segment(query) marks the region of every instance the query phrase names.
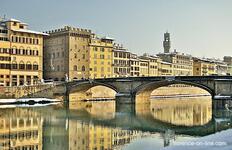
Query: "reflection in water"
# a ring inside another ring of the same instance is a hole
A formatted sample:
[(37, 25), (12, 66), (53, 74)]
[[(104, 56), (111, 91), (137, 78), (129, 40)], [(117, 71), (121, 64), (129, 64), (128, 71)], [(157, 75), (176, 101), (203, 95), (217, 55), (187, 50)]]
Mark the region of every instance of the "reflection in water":
[(193, 126), (199, 125), (203, 125), (207, 123), (211, 120), (212, 116), (212, 104), (211, 97), (200, 97), (196, 98), (171, 98), (165, 99), (165, 98), (161, 100), (160, 99), (156, 99), (151, 101), (151, 113), (154, 118), (162, 121), (176, 125)]
[(111, 119), (115, 117), (115, 101), (113, 100), (109, 100), (111, 101), (90, 101), (80, 102), (70, 103), (69, 107), (71, 111), (72, 110), (84, 110), (86, 111), (94, 117), (104, 119)]
[[(136, 97), (136, 114), (124, 113), (116, 113), (115, 110), (116, 105), (115, 100), (103, 101), (99, 101), (99, 90), (92, 89), (87, 92), (80, 92), (72, 93), (69, 97), (70, 102), (69, 105), (61, 105), (32, 108), (21, 108), (1, 109), (0, 120), (0, 149), (9, 150), (15, 149), (50, 150), (94, 150), (131, 149), (136, 150), (143, 149), (149, 145), (153, 145), (151, 149), (158, 149), (176, 142), (196, 138), (189, 135), (197, 135), (204, 132), (204, 135), (212, 133), (217, 129), (230, 128), (218, 122), (214, 123), (212, 117), (212, 102), (210, 97), (180, 98), (173, 98), (151, 99), (148, 94), (144, 93)], [(105, 90), (103, 98), (113, 98), (112, 93), (108, 96)], [(207, 125), (207, 129), (203, 125)], [(81, 101), (84, 99), (88, 101)]]
[(7, 109), (1, 110), (0, 125), (0, 148), (3, 150), (16, 150), (27, 149), (38, 150), (42, 150), (42, 130), (43, 118), (36, 112), (25, 109), (20, 109), (15, 108), (17, 109)]
[(141, 134), (142, 133), (137, 131), (123, 130), (119, 128), (112, 128), (104, 126), (95, 125), (81, 122), (76, 120), (72, 120), (70, 121), (69, 122), (69, 141), (70, 147), (72, 150), (76, 150), (83, 149), (83, 150), (88, 149), (95, 150), (107, 149), (107, 150), (119, 148), (124, 145), (129, 143), (135, 138)]
[(160, 120), (160, 121), (168, 123), (175, 125), (190, 126), (195, 126), (207, 124), (212, 118), (212, 101), (210, 96), (200, 97), (186, 97), (180, 98), (180, 97), (153, 99), (145, 100), (149, 97), (144, 97), (140, 96), (136, 97), (136, 114), (139, 115), (152, 115), (154, 119)]

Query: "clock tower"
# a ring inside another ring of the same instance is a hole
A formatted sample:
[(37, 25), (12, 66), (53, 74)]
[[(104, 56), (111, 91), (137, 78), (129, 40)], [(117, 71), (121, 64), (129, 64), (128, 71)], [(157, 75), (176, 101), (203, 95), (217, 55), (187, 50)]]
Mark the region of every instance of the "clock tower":
[(165, 34), (164, 32), (164, 42), (163, 40), (164, 53), (169, 53), (170, 52), (171, 44), (170, 37), (170, 33), (166, 32)]

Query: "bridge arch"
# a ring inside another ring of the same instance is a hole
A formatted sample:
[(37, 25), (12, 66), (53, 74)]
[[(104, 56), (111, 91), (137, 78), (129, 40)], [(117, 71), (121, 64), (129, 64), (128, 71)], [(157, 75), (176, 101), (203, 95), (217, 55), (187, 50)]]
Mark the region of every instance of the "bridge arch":
[(114, 86), (110, 84), (109, 84), (98, 82), (93, 81), (93, 82), (86, 81), (86, 82), (77, 83), (68, 87), (68, 93), (70, 94), (75, 92), (84, 91), (82, 92), (87, 91), (92, 88), (98, 86), (103, 86), (113, 90), (117, 93), (118, 93), (118, 89)]
[(171, 85), (178, 84), (190, 85), (196, 87), (203, 89), (209, 93), (210, 93), (211, 96), (214, 96), (215, 93), (214, 90), (207, 86), (203, 84), (195, 82), (183, 81), (177, 80), (169, 81), (166, 80), (162, 81), (156, 81), (148, 83), (142, 84), (134, 89), (132, 92), (133, 95), (135, 96), (143, 92), (146, 92), (146, 94), (151, 94), (152, 92), (153, 91), (158, 88)]

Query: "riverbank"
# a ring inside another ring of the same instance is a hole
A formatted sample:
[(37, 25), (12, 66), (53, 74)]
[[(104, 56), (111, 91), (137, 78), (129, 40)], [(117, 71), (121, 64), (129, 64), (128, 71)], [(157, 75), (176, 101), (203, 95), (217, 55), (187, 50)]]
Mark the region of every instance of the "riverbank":
[(60, 102), (60, 100), (55, 99), (39, 98), (22, 98), (18, 99), (0, 99), (0, 105), (7, 105), (22, 104), (32, 104), (30, 105), (37, 104), (44, 104), (49, 103)]

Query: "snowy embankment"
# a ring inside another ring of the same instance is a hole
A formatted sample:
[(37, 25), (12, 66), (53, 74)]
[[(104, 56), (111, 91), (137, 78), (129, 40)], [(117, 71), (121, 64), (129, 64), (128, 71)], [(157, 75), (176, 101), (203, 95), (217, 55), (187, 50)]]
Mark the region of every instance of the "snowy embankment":
[(60, 102), (60, 100), (55, 99), (39, 98), (22, 98), (18, 99), (0, 99), (0, 105), (11, 104), (26, 103), (24, 104), (29, 103), (49, 103)]
[(196, 139), (196, 140), (181, 142), (176, 142), (172, 144), (174, 145), (167, 147), (163, 148), (162, 150), (232, 150), (232, 129), (228, 129), (211, 135)]

